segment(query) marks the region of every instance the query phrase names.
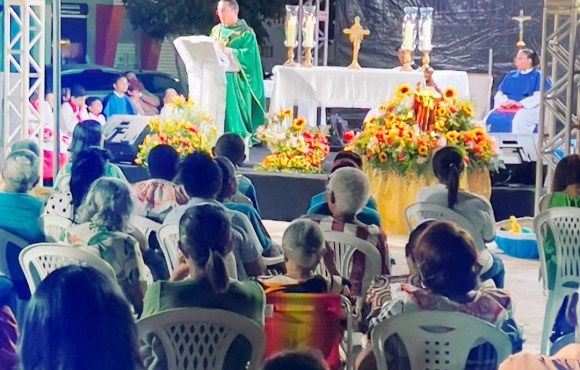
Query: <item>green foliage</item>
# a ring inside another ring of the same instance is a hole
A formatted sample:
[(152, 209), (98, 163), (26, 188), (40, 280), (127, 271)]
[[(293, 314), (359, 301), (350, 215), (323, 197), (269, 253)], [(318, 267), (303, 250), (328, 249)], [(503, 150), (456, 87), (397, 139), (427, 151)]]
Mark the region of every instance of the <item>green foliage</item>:
[[(212, 27), (217, 23), (216, 10), (217, 0), (123, 0), (131, 22), (135, 29), (139, 29), (152, 38), (162, 40), (166, 37), (188, 34), (208, 34)], [(263, 24), (264, 21), (279, 19), (286, 13), (284, 5), (298, 2), (293, 0), (238, 0), (240, 7), (240, 18), (244, 18), (255, 31), (260, 43), (264, 42), (268, 36)]]

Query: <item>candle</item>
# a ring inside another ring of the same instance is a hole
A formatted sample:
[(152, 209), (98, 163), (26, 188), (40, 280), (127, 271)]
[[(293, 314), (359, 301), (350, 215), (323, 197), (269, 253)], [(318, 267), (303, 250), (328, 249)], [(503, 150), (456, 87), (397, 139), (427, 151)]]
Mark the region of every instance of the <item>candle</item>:
[(303, 46), (309, 48), (313, 48), (315, 43), (314, 32), (316, 23), (316, 19), (313, 15), (309, 15), (305, 17), (303, 31), (304, 35)]
[(411, 22), (406, 22), (404, 27), (403, 38), (402, 49), (405, 50), (413, 50), (414, 48), (414, 26)]
[(296, 45), (297, 29), (297, 17), (295, 16), (291, 16), (287, 17), (285, 30), (286, 32), (286, 39), (285, 43), (286, 47), (295, 47)]
[(422, 26), (422, 46), (421, 50), (424, 50), (428, 51), (432, 50), (432, 21), (431, 19), (427, 19), (423, 21)]

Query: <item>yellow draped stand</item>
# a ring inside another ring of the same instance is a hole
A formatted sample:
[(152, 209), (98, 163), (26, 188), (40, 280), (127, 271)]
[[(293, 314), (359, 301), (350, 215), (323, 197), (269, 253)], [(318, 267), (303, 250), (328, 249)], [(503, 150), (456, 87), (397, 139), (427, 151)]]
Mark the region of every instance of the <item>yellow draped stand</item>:
[[(408, 174), (404, 176), (399, 175), (393, 172), (386, 172), (379, 169), (373, 168), (365, 164), (364, 169), (370, 181), (370, 193), (377, 202), (377, 208), (381, 218), (382, 229), (388, 234), (408, 234), (404, 213), (405, 209), (410, 205), (415, 203), (417, 194), (422, 188), (436, 184), (436, 180), (433, 176), (412, 174)], [(461, 181), (460, 188), (467, 191), (477, 194), (489, 199), (491, 195), (491, 183), (488, 170), (473, 170), (465, 173)]]

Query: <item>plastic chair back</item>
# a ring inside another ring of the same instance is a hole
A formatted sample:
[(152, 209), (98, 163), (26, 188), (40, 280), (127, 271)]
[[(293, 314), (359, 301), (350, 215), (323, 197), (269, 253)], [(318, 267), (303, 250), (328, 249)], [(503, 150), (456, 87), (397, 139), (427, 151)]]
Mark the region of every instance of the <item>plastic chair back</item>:
[[(534, 228), (536, 235), (540, 258), (544, 289), (548, 291), (548, 297), (545, 314), (541, 346), (541, 354), (549, 354), (549, 338), (558, 310), (566, 296), (575, 292), (580, 286), (580, 208), (572, 207), (559, 207), (546, 210), (537, 215), (534, 219)], [(553, 291), (548, 289), (548, 275), (546, 258), (544, 250), (547, 239), (553, 240), (556, 254), (556, 273)]]
[(30, 244), (30, 243), (10, 232), (0, 228), (0, 273), (11, 280), (19, 300), (26, 300), (30, 298), (30, 292), (27, 284), (25, 275), (19, 263), (19, 255), (22, 250)]
[(158, 230), (161, 226), (161, 224), (145, 217), (136, 215), (132, 219), (132, 221), (136, 227), (138, 227), (143, 233), (146, 237), (147, 241), (148, 240), (151, 233), (153, 232), (157, 232)]
[(94, 267), (112, 280), (116, 282), (116, 275), (112, 267), (104, 260), (97, 255), (91, 253), (72, 246), (59, 244), (45, 243), (37, 243), (29, 246), (22, 250), (19, 257), (20, 263), (32, 294), (42, 280), (51, 272), (61, 267), (71, 265), (78, 265)]
[(181, 308), (164, 311), (138, 321), (137, 326), (141, 341), (148, 341), (152, 334), (159, 340), (165, 352), (168, 370), (222, 370), (224, 365), (224, 359), (234, 339), (241, 335), (249, 341), (252, 347), (248, 370), (258, 369), (260, 365), (264, 346), (264, 335), (263, 330), (259, 325), (247, 318), (236, 313), (217, 309)]
[(63, 233), (73, 224), (72, 221), (64, 217), (49, 214), (41, 216), (44, 233), (48, 242), (58, 243), (63, 241)]
[[(357, 237), (340, 232), (332, 231), (324, 232), (324, 236), (327, 243), (333, 250), (335, 263), (339, 273), (342, 277), (349, 278), (351, 272), (353, 256), (357, 252), (362, 253), (366, 256), (365, 263), (365, 273), (363, 279), (361, 292), (365, 294), (376, 275), (381, 275), (381, 254), (371, 243)], [(317, 270), (321, 274), (328, 276), (325, 266), (322, 258)]]
[(273, 293), (266, 296), (267, 303), (265, 324), (266, 344), (264, 356), (266, 358), (278, 352), (285, 350), (305, 348), (314, 348), (320, 350), (331, 369), (337, 368), (340, 364), (339, 346), (343, 337), (343, 331), (340, 323), (346, 310), (347, 324), (347, 353), (351, 353), (352, 343), (352, 323), (350, 311), (350, 302), (340, 295), (330, 294)]
[(277, 268), (279, 266), (284, 263), (284, 255), (278, 255), (280, 256), (270, 257), (263, 257), (267, 272), (267, 275), (273, 276), (274, 275), (279, 275), (280, 273)]
[(168, 269), (170, 273), (174, 270), (178, 262), (178, 257), (179, 253), (178, 249), (179, 231), (179, 224), (168, 224), (160, 227), (157, 231), (157, 238), (161, 249), (165, 257), (166, 262)]
[(497, 366), (511, 354), (511, 344), (507, 335), (490, 323), (466, 314), (455, 312), (427, 311), (421, 311), (398, 315), (382, 322), (374, 328), (371, 334), (378, 370), (387, 370), (385, 343), (391, 337), (397, 333), (404, 346), (408, 355), (411, 369), (436, 369), (461, 370), (465, 369), (467, 359), (471, 349), (482, 343), (488, 342), (496, 350)]
[(405, 217), (407, 225), (409, 231), (412, 231), (417, 225), (426, 220), (431, 219), (442, 221), (448, 221), (453, 223), (465, 230), (471, 235), (474, 240), (477, 249), (481, 251), (486, 247), (482, 237), (479, 232), (474, 232), (474, 227), (469, 220), (459, 213), (447, 207), (438, 204), (426, 202), (414, 203), (405, 209)]

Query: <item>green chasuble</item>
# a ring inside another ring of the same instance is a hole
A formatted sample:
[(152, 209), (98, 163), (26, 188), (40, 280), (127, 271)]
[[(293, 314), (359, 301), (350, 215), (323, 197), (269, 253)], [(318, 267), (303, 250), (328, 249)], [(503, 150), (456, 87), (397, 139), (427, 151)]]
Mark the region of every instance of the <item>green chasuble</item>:
[(264, 124), (264, 111), (265, 101), (262, 68), (257, 40), (253, 30), (244, 20), (240, 20), (233, 26), (226, 26), (219, 24), (212, 29), (211, 36), (214, 40), (223, 42), (236, 58), (241, 68), (241, 72), (226, 72), (227, 86), (225, 120), (225, 132), (237, 134), (245, 138), (253, 134), (258, 126)]

